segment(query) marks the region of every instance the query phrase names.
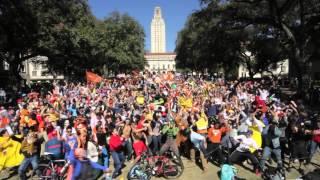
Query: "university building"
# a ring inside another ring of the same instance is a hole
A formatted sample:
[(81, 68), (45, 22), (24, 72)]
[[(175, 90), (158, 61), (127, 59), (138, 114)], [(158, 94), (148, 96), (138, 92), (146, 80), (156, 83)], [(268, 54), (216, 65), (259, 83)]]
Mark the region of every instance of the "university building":
[(146, 53), (145, 54), (145, 58), (147, 62), (147, 66), (144, 68), (150, 71), (157, 72), (170, 71), (174, 71), (176, 70), (175, 65), (175, 60), (176, 54), (173, 52), (166, 52), (166, 39), (165, 22), (163, 18), (162, 17), (161, 8), (159, 7), (155, 7), (154, 14), (153, 18), (151, 22), (151, 51)]

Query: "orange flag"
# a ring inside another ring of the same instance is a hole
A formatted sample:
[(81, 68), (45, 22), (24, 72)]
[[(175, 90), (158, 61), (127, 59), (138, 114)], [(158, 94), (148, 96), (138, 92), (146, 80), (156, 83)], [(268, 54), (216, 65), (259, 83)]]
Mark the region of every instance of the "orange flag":
[(98, 83), (102, 81), (104, 79), (102, 77), (94, 73), (86, 71), (86, 76), (87, 82), (89, 82)]

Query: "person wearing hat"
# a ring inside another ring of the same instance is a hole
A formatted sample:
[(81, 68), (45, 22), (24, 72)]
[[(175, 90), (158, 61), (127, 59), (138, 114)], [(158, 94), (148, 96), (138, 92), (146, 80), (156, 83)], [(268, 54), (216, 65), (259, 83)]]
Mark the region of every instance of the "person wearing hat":
[(278, 124), (279, 124), (278, 120), (274, 118), (269, 125), (267, 125), (264, 129), (262, 133), (265, 147), (263, 149), (263, 153), (262, 158), (260, 162), (262, 170), (264, 170), (265, 166), (265, 162), (270, 158), (272, 152), (275, 156), (277, 161), (278, 168), (282, 168), (282, 162), (281, 153), (280, 140), (281, 132), (279, 128), (278, 129)]
[(230, 163), (232, 164), (239, 163), (239, 161), (245, 159), (249, 159), (252, 163), (253, 164), (256, 175), (260, 175), (259, 162), (256, 156), (252, 153), (251, 153), (250, 149), (260, 149), (257, 144), (255, 140), (252, 137), (253, 131), (249, 129), (246, 133), (245, 135), (241, 135), (237, 136), (234, 138), (239, 144), (235, 151), (232, 152), (229, 158)]

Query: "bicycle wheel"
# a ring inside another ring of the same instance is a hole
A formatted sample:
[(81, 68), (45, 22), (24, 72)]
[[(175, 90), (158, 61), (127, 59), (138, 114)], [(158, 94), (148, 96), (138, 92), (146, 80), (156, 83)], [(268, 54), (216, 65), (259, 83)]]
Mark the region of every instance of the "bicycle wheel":
[(170, 159), (170, 161), (171, 161), (175, 164), (182, 167), (183, 169), (184, 167), (184, 166), (180, 155), (175, 154), (173, 151), (169, 151), (168, 153), (167, 151), (166, 157)]
[(175, 179), (181, 176), (183, 172), (183, 168), (181, 166), (174, 164), (167, 164), (169, 165), (164, 165), (163, 170), (163, 174), (164, 178), (169, 179)]
[(151, 175), (146, 168), (143, 168), (140, 164), (136, 164), (134, 165), (133, 165), (127, 175), (127, 179), (130, 180), (149, 180), (151, 179)]
[(58, 180), (58, 178), (55, 173), (55, 170), (51, 168), (48, 164), (39, 164), (38, 169), (41, 173), (40, 177), (38, 178), (41, 180)]

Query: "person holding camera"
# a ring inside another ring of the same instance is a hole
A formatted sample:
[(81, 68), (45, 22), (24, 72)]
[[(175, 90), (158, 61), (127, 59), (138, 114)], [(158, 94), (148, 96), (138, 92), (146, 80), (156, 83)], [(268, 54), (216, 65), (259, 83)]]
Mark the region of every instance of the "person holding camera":
[(270, 124), (265, 127), (262, 133), (264, 139), (265, 145), (265, 146), (263, 149), (263, 153), (262, 158), (260, 162), (262, 170), (266, 169), (265, 168), (265, 163), (270, 157), (272, 152), (275, 155), (277, 162), (278, 167), (281, 168), (282, 166), (281, 151), (280, 144), (280, 140), (281, 132), (279, 128), (278, 127), (278, 123), (277, 119), (273, 119)]

